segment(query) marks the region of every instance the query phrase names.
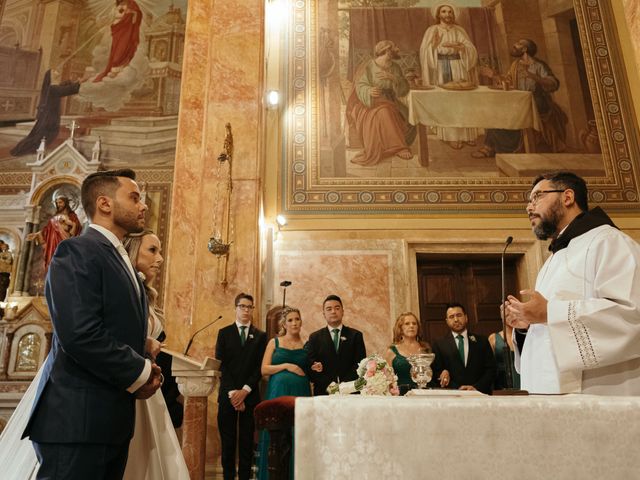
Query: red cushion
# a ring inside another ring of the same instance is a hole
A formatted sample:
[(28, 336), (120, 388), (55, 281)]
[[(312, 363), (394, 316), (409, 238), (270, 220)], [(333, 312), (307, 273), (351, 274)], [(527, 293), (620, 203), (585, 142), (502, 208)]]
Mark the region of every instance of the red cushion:
[(256, 406), (254, 412), (254, 416), (257, 429), (281, 429), (294, 427), (294, 419), (295, 401), (297, 397), (293, 396), (283, 396), (273, 399), (263, 401)]

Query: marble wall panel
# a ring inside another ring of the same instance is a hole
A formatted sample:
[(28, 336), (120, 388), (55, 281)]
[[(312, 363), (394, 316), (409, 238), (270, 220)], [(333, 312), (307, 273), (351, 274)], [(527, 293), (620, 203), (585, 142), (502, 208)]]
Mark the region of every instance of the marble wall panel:
[[(393, 322), (398, 314), (405, 310), (408, 297), (404, 286), (406, 276), (402, 258), (402, 242), (379, 240), (326, 240), (283, 242), (277, 246), (275, 265), (277, 284), (284, 279), (293, 282), (287, 290), (287, 304), (301, 308), (303, 320), (302, 334), (306, 337), (314, 331), (327, 325), (322, 314), (322, 303), (328, 294), (336, 294), (342, 298), (345, 312), (344, 324), (362, 330), (368, 353), (384, 353), (391, 342)], [(281, 291), (274, 291), (274, 301), (279, 302), (282, 297)]]

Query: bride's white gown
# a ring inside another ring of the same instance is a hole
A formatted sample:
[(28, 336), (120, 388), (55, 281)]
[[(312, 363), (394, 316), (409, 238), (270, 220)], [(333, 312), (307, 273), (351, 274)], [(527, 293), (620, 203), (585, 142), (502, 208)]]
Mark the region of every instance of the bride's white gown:
[[(124, 480), (190, 480), (187, 467), (161, 391), (159, 390), (147, 400), (136, 400), (136, 414), (135, 433), (130, 445), (127, 465)], [(35, 479), (38, 466), (36, 455), (29, 439), (20, 439), (29, 417), (42, 370), (40, 370), (29, 387), (0, 436), (0, 477), (4, 480), (24, 480)]]

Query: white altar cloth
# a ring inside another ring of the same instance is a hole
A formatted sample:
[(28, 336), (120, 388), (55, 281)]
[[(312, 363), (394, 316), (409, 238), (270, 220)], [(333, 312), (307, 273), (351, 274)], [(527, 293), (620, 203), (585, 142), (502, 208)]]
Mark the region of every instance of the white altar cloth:
[(610, 480), (640, 478), (640, 397), (602, 397), (587, 395), (556, 396), (443, 398), (418, 396), (408, 397), (326, 396), (297, 399), (295, 410), (295, 480), (346, 479), (370, 480), (474, 479), (601, 479)]
[(445, 127), (522, 129), (533, 128), (540, 131), (540, 120), (532, 93), (528, 91), (513, 90), (507, 91), (491, 89), (485, 86), (481, 86), (476, 89), (459, 91), (446, 90), (438, 87), (432, 90), (411, 90), (407, 98), (407, 102), (409, 110), (408, 119), (411, 124), (415, 125), (419, 123), (425, 125)]

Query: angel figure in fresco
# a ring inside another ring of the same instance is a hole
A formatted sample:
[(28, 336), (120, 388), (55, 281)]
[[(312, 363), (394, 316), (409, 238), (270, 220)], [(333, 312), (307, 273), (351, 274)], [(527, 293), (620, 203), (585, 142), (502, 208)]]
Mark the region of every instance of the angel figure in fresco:
[(112, 78), (117, 75), (131, 62), (138, 48), (140, 37), (140, 28), (142, 21), (142, 12), (137, 3), (133, 0), (116, 0), (114, 15), (114, 19), (111, 25), (111, 47), (107, 65), (103, 71), (94, 78), (93, 82), (99, 82), (107, 75)]
[(414, 156), (409, 148), (416, 136), (416, 128), (407, 122), (408, 109), (399, 99), (407, 95), (410, 89), (409, 84), (396, 60), (400, 58), (400, 50), (393, 41), (383, 40), (376, 44), (373, 59), (363, 64), (355, 74), (353, 90), (348, 99), (346, 114), (349, 127), (349, 142), (351, 147), (362, 147), (363, 151), (356, 155), (350, 162), (360, 165), (369, 166), (378, 164), (382, 159), (395, 155), (403, 159), (410, 159)]

